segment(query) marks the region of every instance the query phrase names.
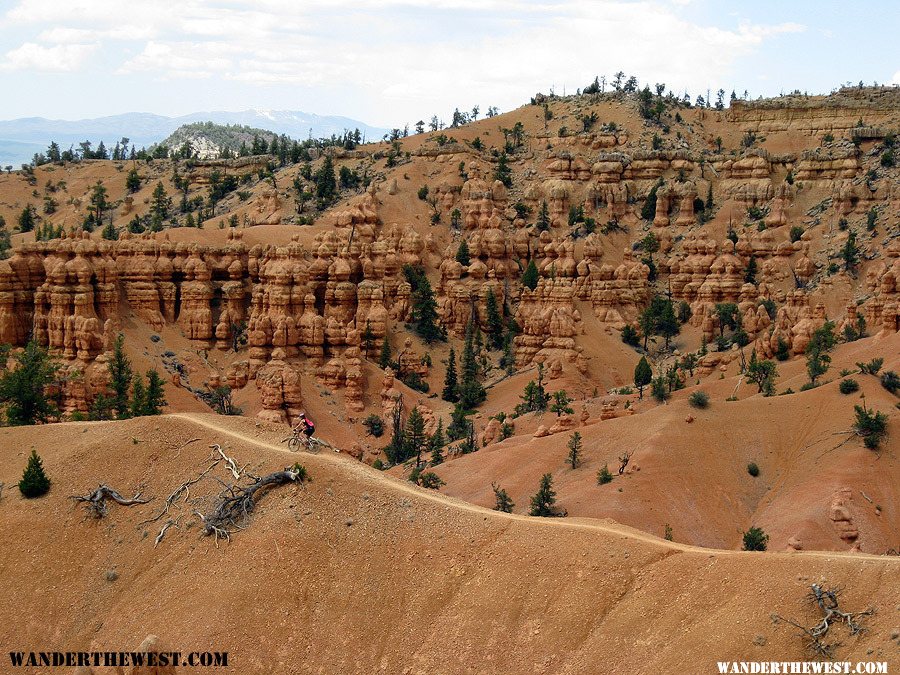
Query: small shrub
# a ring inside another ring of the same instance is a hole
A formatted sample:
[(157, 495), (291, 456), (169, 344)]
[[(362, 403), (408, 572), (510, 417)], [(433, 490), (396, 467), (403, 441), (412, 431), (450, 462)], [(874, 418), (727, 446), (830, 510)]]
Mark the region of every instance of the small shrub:
[(47, 493), (50, 488), (50, 480), (44, 471), (41, 458), (37, 455), (36, 451), (32, 449), (22, 478), (18, 484), (19, 489), (23, 496), (27, 498), (34, 498), (39, 497)]
[(857, 362), (856, 365), (862, 374), (877, 375), (882, 366), (884, 359), (880, 357), (877, 357), (866, 363)]
[(856, 434), (863, 438), (865, 447), (873, 450), (878, 448), (882, 440), (887, 433), (887, 415), (879, 411), (870, 410), (857, 404), (854, 408), (856, 417), (853, 427)]
[(429, 390), (429, 385), (417, 372), (411, 372), (401, 378), (402, 382), (411, 388), (422, 393), (427, 393)]
[(621, 330), (621, 338), (623, 343), (636, 348), (640, 343), (640, 338), (636, 329), (632, 325), (628, 324)]
[(297, 473), (297, 480), (301, 483), (312, 482), (312, 479), (309, 474), (307, 470), (303, 465), (299, 463), (295, 463), (291, 468), (291, 470)]
[(790, 346), (783, 338), (779, 337), (778, 339), (777, 346), (775, 353), (775, 356), (778, 361), (787, 361), (790, 357)]
[(880, 379), (882, 386), (892, 394), (896, 394), (900, 388), (900, 377), (895, 371), (887, 371), (881, 375)]
[(702, 391), (694, 391), (689, 398), (689, 403), (693, 408), (703, 409), (707, 408), (709, 404), (709, 395)]
[(613, 481), (613, 476), (609, 469), (607, 463), (597, 472), (597, 481), (598, 485), (604, 485), (609, 483)]
[(859, 385), (857, 381), (853, 379), (845, 379), (840, 382), (839, 386), (839, 390), (841, 394), (851, 394), (859, 390)]
[(424, 488), (439, 490), (438, 489), (446, 483), (434, 472), (429, 471), (419, 474), (417, 483)]
[(495, 495), (495, 505), (494, 510), (507, 513), (511, 513), (514, 506), (514, 503), (505, 490), (495, 483), (492, 483), (492, 488)]
[(768, 537), (761, 528), (755, 527), (750, 527), (748, 531), (744, 532), (743, 537), (743, 551), (765, 551), (767, 547)]
[(804, 232), (803, 228), (799, 226), (792, 226), (790, 230), (790, 239), (792, 243), (796, 242), (800, 240)]
[(659, 403), (664, 403), (670, 396), (665, 378), (661, 375), (652, 380), (651, 385), (651, 393), (653, 398)]
[(384, 424), (382, 418), (376, 414), (373, 413), (363, 420), (363, 424), (366, 428), (368, 434), (376, 438), (382, 437), (384, 430)]
[(747, 466), (747, 470), (749, 475), (753, 477), (758, 477), (760, 474), (760, 470), (758, 466), (755, 462), (750, 462)]

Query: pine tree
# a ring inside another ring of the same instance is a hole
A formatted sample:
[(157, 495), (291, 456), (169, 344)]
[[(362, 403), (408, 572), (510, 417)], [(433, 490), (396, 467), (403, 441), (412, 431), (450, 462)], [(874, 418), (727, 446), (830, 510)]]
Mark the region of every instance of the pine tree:
[(575, 431), (570, 438), (567, 444), (568, 452), (567, 459), (572, 469), (576, 469), (580, 463), (582, 444), (582, 437), (579, 431)]
[(493, 287), (489, 287), (486, 300), (487, 330), (489, 334), (489, 339), (492, 349), (496, 350), (502, 348), (504, 343), (503, 322), (497, 303), (496, 297), (494, 293)]
[(385, 335), (381, 347), (379, 359), (379, 368), (385, 369), (391, 367), (392, 363), (391, 359), (392, 355), (390, 346), (387, 335)]
[(830, 352), (834, 347), (837, 341), (837, 337), (834, 332), (834, 323), (827, 320), (824, 325), (813, 333), (812, 337), (805, 350), (807, 361), (807, 370), (810, 378), (810, 382), (814, 387), (817, 379), (829, 369), (831, 360)]
[(132, 396), (130, 404), (130, 416), (133, 417), (143, 416), (146, 405), (146, 391), (141, 375), (133, 376), (132, 392)]
[(676, 315), (673, 304), (671, 300), (665, 299), (661, 304), (660, 309), (660, 313), (657, 318), (656, 329), (657, 334), (664, 338), (666, 348), (668, 350), (671, 338), (680, 333), (680, 324)]
[(150, 211), (152, 218), (152, 224), (156, 230), (160, 229), (164, 220), (168, 217), (171, 206), (171, 200), (168, 196), (162, 182), (160, 180), (152, 193)]
[(402, 399), (400, 399), (394, 409), (392, 419), (392, 435), (389, 444), (385, 449), (385, 453), (389, 461), (393, 464), (400, 463), (406, 459), (406, 444), (405, 431), (402, 422)]
[(543, 201), (538, 214), (536, 225), (537, 230), (541, 232), (550, 230), (551, 226), (551, 222), (549, 214), (549, 210), (547, 202)]
[(165, 397), (163, 380), (155, 369), (146, 372), (148, 382), (142, 414), (147, 415), (157, 415), (161, 414), (161, 410), (167, 403)]
[(442, 452), (442, 448), (446, 444), (446, 440), (444, 432), (442, 419), (439, 419), (437, 427), (429, 440), (429, 446), (431, 450), (431, 465), (436, 466), (442, 463), (444, 459)]
[(642, 399), (643, 389), (645, 386), (651, 383), (653, 376), (651, 367), (645, 356), (642, 356), (635, 368), (634, 375), (634, 384), (639, 390), (639, 398)]
[(760, 360), (755, 349), (752, 352), (750, 361), (747, 367), (746, 374), (749, 380), (755, 382), (758, 386), (758, 392), (770, 396), (774, 391), (774, 381), (778, 374), (775, 362), (770, 360)]
[(417, 286), (413, 293), (412, 314), (416, 332), (428, 345), (438, 340), (446, 340), (446, 333), (439, 324), (439, 317), (437, 311), (437, 305), (432, 288), (427, 278), (423, 274), (418, 277)]
[(845, 268), (848, 271), (853, 271), (859, 262), (859, 248), (856, 242), (856, 234), (854, 231), (850, 231), (846, 242), (841, 251), (841, 256), (844, 262)]
[(22, 478), (18, 484), (19, 489), (22, 495), (26, 498), (34, 498), (39, 497), (47, 493), (50, 488), (50, 480), (47, 476), (43, 468), (42, 461), (34, 449), (32, 449)]
[(500, 361), (500, 366), (508, 376), (515, 373), (515, 358), (513, 346), (514, 344), (514, 334), (512, 330), (508, 330), (504, 333), (503, 344), (503, 350)]
[(442, 394), (442, 399), (449, 402), (457, 402), (459, 399), (456, 366), (455, 349), (451, 346), (444, 383)]
[(560, 390), (553, 393), (553, 402), (550, 407), (550, 411), (556, 413), (558, 417), (564, 414), (572, 414), (573, 410), (569, 405), (570, 401), (568, 394), (564, 390)]
[(110, 376), (110, 385), (113, 390), (113, 405), (120, 420), (129, 416), (129, 391), (132, 381), (133, 373), (130, 361), (124, 353), (124, 335), (119, 334), (115, 343), (113, 357), (108, 364), (108, 368)]
[(457, 404), (451, 413), (451, 422), (447, 429), (447, 435), (448, 441), (453, 441), (462, 438), (467, 434), (469, 422), (466, 416), (466, 411), (462, 408), (460, 404)]
[(15, 366), (5, 371), (0, 378), (0, 402), (5, 403), (7, 422), (12, 426), (33, 424), (37, 422), (46, 422), (49, 418), (58, 415), (58, 410), (45, 394), (45, 388), (55, 380), (59, 365), (51, 360), (46, 350), (33, 341), (29, 341), (23, 352), (15, 356)]
[(424, 426), (424, 419), (418, 407), (414, 407), (411, 412), (407, 420), (405, 431), (405, 441), (406, 449), (404, 454), (407, 456), (415, 456), (416, 460), (416, 467), (420, 468), (422, 464), (421, 455), (428, 442), (428, 438)]
[(337, 191), (337, 181), (335, 176), (333, 160), (330, 154), (326, 154), (322, 165), (314, 175), (313, 179), (316, 187), (316, 197), (321, 200), (328, 202), (332, 200)]
[(128, 192), (135, 193), (139, 191), (141, 186), (141, 182), (140, 177), (136, 168), (132, 168), (128, 173), (126, 177), (126, 181), (125, 185)]
[(467, 267), (471, 264), (469, 247), (464, 237), (461, 240), (455, 256), (456, 261), (460, 263), (463, 267)]
[(755, 256), (751, 255), (748, 262), (747, 267), (745, 271), (745, 283), (756, 283), (756, 275), (758, 271), (758, 267)]
[(114, 240), (118, 240), (118, 232), (114, 226), (112, 218), (110, 218), (106, 224), (101, 232), (101, 237), (105, 240), (113, 241)]
[(509, 166), (507, 152), (503, 152), (499, 158), (497, 167), (495, 173), (495, 179), (503, 183), (505, 187), (510, 188), (512, 187), (512, 172)]
[(29, 204), (23, 210), (18, 219), (18, 224), (20, 232), (29, 232), (34, 230), (35, 224), (35, 214), (34, 207)]
[(98, 181), (93, 187), (90, 199), (90, 203), (93, 208), (96, 222), (101, 224), (103, 214), (110, 206), (110, 205), (106, 198), (107, 194), (107, 189), (103, 186), (102, 181)]
[(552, 487), (552, 475), (548, 473), (542, 476), (538, 492), (531, 498), (531, 507), (529, 515), (534, 516), (549, 517), (554, 516), (553, 507), (556, 501), (556, 494)]
[(369, 320), (367, 320), (365, 328), (361, 336), (361, 344), (363, 348), (364, 357), (368, 360), (371, 350), (374, 348), (376, 336), (372, 328)]
[(494, 510), (507, 513), (511, 513), (515, 505), (505, 490), (495, 483), (491, 485), (495, 495), (495, 505)]
[(485, 399), (486, 393), (478, 378), (478, 367), (474, 345), (474, 322), (470, 320), (467, 327), (463, 353), (461, 361), (461, 380), (459, 388), (459, 394), (460, 406), (466, 410), (473, 409)]
[(762, 529), (754, 526), (749, 528), (743, 535), (743, 551), (766, 551), (769, 537)]
[(543, 385), (543, 365), (538, 363), (538, 377), (536, 382), (532, 380), (525, 387), (522, 397), (522, 403), (517, 405), (515, 409), (517, 414), (524, 414), (530, 412), (541, 412), (546, 410), (549, 402), (550, 396), (547, 394)]
[(522, 277), (522, 282), (523, 286), (529, 288), (530, 290), (534, 290), (538, 284), (539, 276), (537, 267), (533, 259), (531, 259), (526, 267)]
[(641, 209), (641, 219), (650, 221), (654, 220), (656, 212), (657, 194), (658, 189), (662, 184), (661, 178), (650, 190)]

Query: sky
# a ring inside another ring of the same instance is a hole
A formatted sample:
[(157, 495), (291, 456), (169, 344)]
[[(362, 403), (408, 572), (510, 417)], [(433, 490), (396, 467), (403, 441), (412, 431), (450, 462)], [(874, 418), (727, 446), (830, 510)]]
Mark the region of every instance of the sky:
[(733, 0), (353, 0), (0, 0), (0, 119), (35, 116), (76, 119), (139, 111), (173, 116), (208, 110), (298, 110), (326, 115), (342, 115), (382, 127), (399, 127), (433, 115), (449, 120), (454, 108), (510, 110), (527, 102), (537, 92), (573, 93), (601, 74), (610, 78), (619, 69), (645, 83), (663, 83), (678, 94), (724, 90), (768, 96), (795, 90), (824, 94), (846, 82), (900, 83), (900, 50), (895, 33), (900, 23), (900, 1), (801, 0), (740, 2)]

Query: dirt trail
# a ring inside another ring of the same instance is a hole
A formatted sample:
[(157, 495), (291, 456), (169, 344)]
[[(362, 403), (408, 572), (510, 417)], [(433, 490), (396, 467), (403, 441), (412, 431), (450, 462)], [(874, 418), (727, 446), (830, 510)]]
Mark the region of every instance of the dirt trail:
[[(585, 530), (602, 532), (649, 544), (670, 551), (736, 556), (758, 556), (759, 552), (752, 552), (718, 549), (711, 549), (672, 542), (624, 526), (562, 519), (538, 519), (524, 515), (503, 513), (482, 507), (401, 481), (344, 456), (327, 453), (314, 454), (316, 461), (339, 463), (344, 471), (349, 471), (362, 480), (371, 481), (376, 480), (383, 486), (395, 491), (453, 508), (494, 518), (538, 523), (544, 526), (575, 530)], [(166, 416), (184, 420), (249, 444), (292, 455), (296, 454), (283, 447), (223, 427), (218, 423), (205, 419), (204, 415), (193, 413), (176, 413)], [(900, 557), (883, 556), (860, 553), (825, 551), (800, 551), (796, 552), (766, 552), (771, 556), (833, 559), (837, 557), (859, 560), (875, 560), (900, 566)]]

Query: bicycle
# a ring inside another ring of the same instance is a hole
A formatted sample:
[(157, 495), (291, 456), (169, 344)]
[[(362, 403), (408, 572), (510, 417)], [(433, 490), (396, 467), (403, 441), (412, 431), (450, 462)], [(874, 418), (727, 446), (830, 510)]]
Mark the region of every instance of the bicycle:
[(305, 447), (310, 453), (316, 453), (320, 449), (324, 447), (331, 447), (336, 452), (340, 451), (323, 440), (311, 436), (307, 436), (298, 428), (292, 430), (292, 435), (281, 441), (288, 444), (288, 450), (292, 452), (296, 452), (300, 450), (301, 446)]

